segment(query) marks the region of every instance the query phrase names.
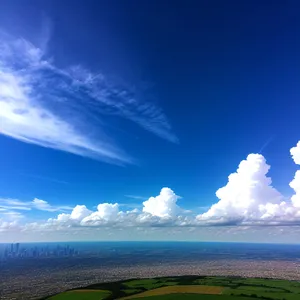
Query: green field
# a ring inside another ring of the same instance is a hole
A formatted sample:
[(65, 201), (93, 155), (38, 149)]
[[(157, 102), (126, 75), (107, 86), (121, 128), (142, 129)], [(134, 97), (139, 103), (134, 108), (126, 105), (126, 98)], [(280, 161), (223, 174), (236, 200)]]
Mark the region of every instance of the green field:
[(300, 282), (296, 281), (277, 280), (258, 278), (222, 277), (200, 276), (182, 276), (180, 277), (168, 277), (144, 279), (136, 279), (107, 283), (103, 283), (91, 285), (84, 288), (67, 291), (63, 293), (46, 298), (53, 300), (111, 300), (115, 299), (126, 300), (135, 299), (152, 300), (185, 299), (218, 300), (249, 300), (253, 299), (270, 300), (300, 300)]
[(71, 290), (73, 291), (68, 291), (54, 296), (48, 299), (55, 300), (99, 300), (106, 299), (111, 293), (110, 291), (94, 290)]
[(167, 295), (155, 296), (139, 298), (135, 298), (135, 300), (172, 300), (177, 299), (182, 300), (180, 299), (187, 300), (249, 300), (249, 298), (243, 297), (236, 297), (232, 298), (231, 296), (215, 295), (201, 295), (201, 296), (198, 294), (171, 294)]

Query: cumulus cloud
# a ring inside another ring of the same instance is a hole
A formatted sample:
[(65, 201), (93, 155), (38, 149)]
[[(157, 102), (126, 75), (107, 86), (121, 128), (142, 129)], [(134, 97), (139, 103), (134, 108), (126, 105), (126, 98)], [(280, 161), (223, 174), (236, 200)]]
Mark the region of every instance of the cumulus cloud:
[[(300, 208), (300, 170), (297, 170), (295, 174), (294, 179), (290, 182), (290, 186), (295, 192), (291, 199), (292, 202), (295, 207)], [(300, 165), (300, 141), (299, 141), (296, 146), (291, 148), (290, 151), (291, 154), (294, 161), (297, 165)]]
[(300, 165), (300, 141), (299, 141), (296, 146), (291, 148), (290, 151), (291, 154), (293, 159), (296, 164)]
[(259, 154), (250, 154), (247, 158), (240, 163), (237, 171), (229, 176), (227, 185), (221, 188), (216, 192), (216, 196), (220, 199), (218, 203), (214, 204), (207, 212), (198, 216), (198, 220), (208, 220), (232, 223), (238, 223), (245, 220), (254, 219), (258, 219), (262, 216), (262, 212), (266, 209), (266, 204), (278, 204), (283, 200), (283, 196), (274, 188), (271, 185), (271, 178), (266, 176), (269, 170), (270, 166), (266, 164), (265, 158)]
[[(79, 207), (85, 211), (87, 215), (72, 219), (76, 221), (76, 226), (104, 226), (109, 225), (122, 227), (125, 226), (148, 226), (152, 227), (161, 226), (187, 226), (191, 227), (217, 225), (241, 225), (245, 226), (258, 225), (277, 225), (300, 224), (300, 202), (299, 198), (300, 184), (300, 171), (297, 171), (293, 180), (290, 185), (295, 191), (295, 195), (290, 199), (285, 198), (282, 194), (273, 187), (271, 178), (267, 176), (270, 168), (265, 159), (261, 154), (249, 154), (245, 160), (241, 161), (236, 172), (232, 173), (228, 178), (228, 183), (223, 187), (217, 190), (216, 195), (219, 201), (211, 206), (205, 213), (195, 216), (191, 210), (188, 215), (178, 204), (179, 196), (172, 190), (166, 187), (162, 188), (159, 195), (151, 197), (143, 203), (142, 211), (135, 209), (131, 211), (120, 211), (118, 203), (103, 203), (98, 205), (97, 211), (93, 212), (89, 211), (84, 205)], [(62, 214), (57, 217), (56, 222), (70, 222), (72, 214)]]
[(72, 210), (70, 214), (64, 213), (59, 214), (56, 218), (49, 218), (46, 223), (40, 224), (36, 223), (32, 224), (27, 224), (26, 230), (45, 229), (56, 229), (75, 226), (79, 226), (81, 221), (86, 217), (93, 213), (92, 212), (92, 211), (88, 209), (85, 205), (76, 205)]
[[(289, 186), (294, 189), (295, 193), (290, 199), (285, 199), (272, 185), (271, 178), (266, 176), (270, 168), (263, 156), (259, 154), (249, 154), (247, 159), (242, 161), (235, 173), (229, 175), (227, 185), (221, 188), (215, 193), (220, 201), (216, 203), (206, 212), (197, 216), (197, 221), (201, 224), (249, 224), (270, 225), (291, 224), (300, 223), (300, 171), (297, 171), (294, 178)], [(299, 156), (300, 143), (298, 142), (297, 146), (292, 148), (290, 151), (295, 163), (300, 163)]]
[(3, 232), (8, 231), (14, 229), (19, 229), (19, 226), (17, 222), (15, 221), (5, 221), (0, 218), (0, 232)]
[[(101, 227), (110, 226), (123, 228), (124, 227), (138, 227), (151, 226), (149, 227), (172, 226), (189, 226), (193, 221), (187, 216), (180, 216), (179, 214), (182, 210), (176, 203), (179, 198), (170, 188), (163, 188), (158, 196), (149, 198), (148, 200), (143, 203), (143, 210), (134, 209), (129, 211), (121, 211), (119, 203), (100, 203), (97, 207), (97, 211), (91, 211), (84, 205), (77, 205), (70, 214), (64, 213), (59, 214), (56, 218), (49, 218), (47, 222), (41, 226), (44, 228), (51, 228), (82, 227)], [(42, 228), (37, 225), (33, 225), (26, 228)]]
[(143, 100), (127, 87), (120, 86), (102, 74), (93, 74), (79, 66), (63, 70), (56, 67), (43, 51), (24, 39), (15, 39), (0, 32), (0, 133), (24, 142), (30, 143), (45, 147), (56, 149), (113, 163), (132, 163), (133, 161), (104, 131), (104, 122), (99, 121), (100, 115), (117, 115), (131, 120), (161, 137), (174, 142), (178, 140), (172, 132), (168, 120), (160, 109), (151, 103)]
[[(234, 227), (238, 227), (240, 232), (254, 226), (282, 226), (289, 225), (300, 226), (300, 169), (295, 175), (289, 186), (296, 192), (289, 200), (273, 187), (271, 178), (267, 176), (270, 168), (262, 154), (249, 154), (245, 160), (241, 161), (236, 171), (228, 176), (228, 183), (223, 187), (217, 190), (216, 195), (219, 201), (211, 206), (207, 211), (196, 216), (192, 211), (186, 211), (178, 205), (179, 196), (174, 191), (167, 187), (162, 188), (159, 195), (151, 197), (142, 203), (142, 210), (136, 209), (128, 211), (119, 210), (122, 205), (115, 203), (100, 203), (95, 211), (89, 209), (84, 205), (78, 205), (73, 208), (70, 213), (61, 213), (43, 223), (30, 223), (23, 226), (23, 230), (64, 230), (68, 228), (77, 228), (100, 227), (104, 228), (155, 227), (194, 227), (222, 225), (230, 226), (230, 232), (234, 232)], [(0, 215), (9, 214), (6, 207), (27, 207), (55, 212), (62, 209), (62, 207), (55, 207), (43, 200), (35, 199), (30, 202), (23, 202), (12, 199), (0, 199)]]
[(115, 221), (117, 218), (119, 213), (118, 204), (103, 203), (98, 205), (97, 209), (98, 210), (94, 212), (90, 210), (84, 205), (76, 205), (70, 214), (63, 213), (58, 215), (56, 219), (50, 218), (48, 221), (49, 223), (54, 224), (60, 224), (64, 223), (70, 225), (89, 225), (93, 226), (97, 225), (104, 224)]
[(117, 203), (112, 204), (108, 203), (103, 203), (98, 205), (97, 210), (97, 211), (92, 213), (84, 218), (81, 222), (82, 225), (85, 225), (99, 223), (103, 222), (105, 223), (109, 222), (113, 222), (117, 219), (119, 212), (119, 207)]
[(292, 189), (294, 189), (295, 193), (291, 198), (291, 200), (294, 206), (298, 208), (300, 208), (300, 172), (298, 169), (295, 174), (294, 178), (289, 184)]
[(3, 232), (11, 230), (15, 230), (20, 229), (20, 225), (19, 223), (24, 217), (24, 215), (22, 213), (7, 209), (1, 209), (1, 206), (0, 208), (0, 232)]
[(72, 211), (70, 215), (70, 219), (80, 221), (91, 214), (92, 212), (84, 205), (76, 205), (74, 209)]
[(148, 213), (153, 216), (162, 217), (174, 217), (180, 210), (177, 204), (177, 201), (180, 197), (175, 194), (170, 188), (164, 187), (161, 191), (159, 195), (155, 197), (150, 197), (147, 201), (143, 202), (143, 212)]

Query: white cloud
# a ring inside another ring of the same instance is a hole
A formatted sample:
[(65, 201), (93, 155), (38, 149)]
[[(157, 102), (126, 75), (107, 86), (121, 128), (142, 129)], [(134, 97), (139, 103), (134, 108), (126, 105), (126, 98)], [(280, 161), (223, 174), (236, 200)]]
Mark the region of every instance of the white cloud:
[(55, 218), (49, 218), (47, 222), (39, 226), (35, 224), (26, 228), (45, 228), (61, 229), (71, 227), (101, 227), (110, 226), (122, 228), (124, 227), (141, 226), (159, 227), (164, 226), (188, 226), (192, 224), (192, 220), (187, 216), (182, 216), (178, 215), (182, 210), (177, 206), (176, 202), (179, 197), (170, 188), (163, 188), (158, 196), (149, 198), (149, 200), (145, 201), (143, 210), (141, 213), (137, 208), (129, 211), (120, 211), (118, 203), (102, 203), (97, 206), (97, 211), (91, 211), (84, 205), (77, 205), (70, 214), (62, 213)]
[[(263, 156), (259, 154), (249, 154), (247, 159), (241, 162), (237, 171), (229, 176), (227, 185), (219, 189), (216, 194), (220, 201), (215, 204), (206, 212), (197, 216), (197, 221), (201, 224), (238, 224), (261, 225), (300, 224), (300, 171), (297, 171), (294, 178), (289, 186), (295, 190), (295, 194), (289, 199), (285, 199), (271, 184), (271, 178), (266, 176), (270, 167)], [(295, 162), (299, 163), (299, 150), (300, 142), (297, 147), (293, 147), (290, 152)]]
[(2, 213), (1, 212), (2, 217), (7, 221), (7, 220), (12, 221), (16, 221), (16, 220), (24, 218), (24, 215), (22, 213), (13, 211), (6, 211)]
[[(141, 211), (136, 208), (129, 211), (120, 210), (121, 205), (117, 203), (100, 203), (95, 211), (89, 209), (84, 205), (76, 205), (70, 213), (61, 213), (43, 223), (36, 222), (23, 225), (21, 230), (56, 231), (65, 230), (69, 228), (87, 228), (91, 227), (114, 228), (129, 228), (136, 227), (140, 228), (149, 227), (153, 228), (166, 227), (188, 227), (192, 228), (205, 226), (208, 228), (215, 225), (224, 225), (231, 226), (227, 233), (234, 234), (250, 229), (254, 225), (258, 227), (265, 226), (283, 226), (288, 225), (296, 227), (300, 225), (300, 170), (296, 172), (295, 176), (290, 185), (296, 193), (290, 199), (286, 198), (273, 187), (271, 179), (267, 175), (270, 168), (263, 156), (259, 154), (249, 154), (247, 158), (240, 163), (236, 172), (229, 175), (227, 184), (216, 192), (219, 201), (211, 206), (206, 212), (196, 216), (192, 211), (187, 211), (178, 206), (177, 202), (180, 197), (168, 187), (161, 188), (160, 194), (143, 202), (143, 206)], [(30, 202), (24, 202), (13, 199), (0, 199), (1, 215), (9, 215), (13, 216), (14, 212), (9, 212), (9, 207), (28, 207), (52, 212), (62, 210), (62, 206), (58, 207), (52, 206), (45, 201), (36, 198)]]
[(20, 229), (20, 227), (19, 223), (24, 217), (24, 215), (18, 212), (9, 210), (7, 209), (0, 209), (0, 232), (3, 232), (7, 231)]
[(170, 125), (161, 110), (150, 103), (138, 99), (138, 95), (125, 87), (118, 86), (114, 81), (110, 82), (103, 74), (93, 74), (79, 66), (68, 70), (57, 69), (52, 62), (46, 58), (42, 50), (36, 47), (24, 39), (14, 39), (0, 32), (0, 133), (21, 141), (97, 159), (101, 159), (111, 163), (133, 163), (132, 159), (122, 151), (108, 135), (103, 132), (103, 121), (95, 123), (102, 115), (118, 115), (134, 121), (146, 129), (162, 137), (174, 142), (178, 140), (171, 132)]
[(30, 204), (29, 202), (25, 202), (19, 201), (21, 200), (6, 198), (8, 199), (2, 198), (0, 198), (0, 208), (4, 210), (15, 210), (30, 211), (31, 209)]
[(19, 227), (18, 223), (15, 221), (5, 221), (0, 218), (0, 232), (3, 232), (8, 231), (12, 229), (18, 229)]
[(289, 184), (292, 189), (294, 189), (295, 193), (292, 197), (291, 199), (294, 206), (298, 208), (300, 208), (300, 172), (298, 169), (295, 174), (294, 178)]
[(178, 214), (180, 210), (177, 204), (177, 201), (180, 197), (175, 194), (170, 188), (164, 187), (161, 191), (159, 195), (155, 197), (150, 197), (147, 201), (143, 202), (144, 207), (143, 208), (143, 212), (148, 213), (153, 216), (164, 217), (173, 217), (177, 215), (175, 214)]
[(300, 142), (299, 140), (296, 146), (291, 148), (290, 151), (291, 154), (293, 159), (296, 164), (300, 165)]
[(275, 189), (271, 185), (271, 179), (266, 176), (270, 167), (266, 163), (265, 158), (259, 154), (250, 154), (247, 158), (240, 163), (237, 171), (229, 176), (227, 185), (221, 188), (216, 192), (216, 196), (220, 199), (218, 203), (214, 204), (207, 212), (198, 216), (198, 221), (204, 221), (211, 220), (214, 222), (229, 222), (238, 223), (248, 219), (255, 220), (260, 218), (268, 203), (278, 204), (283, 200), (283, 196)]
[(70, 219), (80, 221), (91, 214), (92, 212), (84, 205), (76, 205), (74, 209), (72, 211), (70, 215)]
[(117, 203), (113, 204), (107, 203), (101, 203), (103, 204), (99, 204), (97, 208), (98, 210), (85, 217), (81, 222), (82, 225), (88, 225), (89, 223), (92, 224), (96, 222), (111, 222), (116, 221), (117, 218), (119, 213), (119, 208)]
[(147, 198), (142, 196), (136, 195), (125, 195), (126, 199), (127, 198), (138, 200), (146, 200)]
[(11, 210), (19, 210), (28, 211), (33, 209), (52, 212), (59, 211), (68, 210), (72, 210), (73, 208), (74, 207), (66, 206), (54, 206), (50, 205), (47, 201), (35, 198), (31, 201), (21, 201), (17, 199), (10, 199), (0, 198), (0, 208)]
[[(291, 200), (294, 206), (300, 209), (300, 170), (297, 170), (295, 174), (294, 179), (290, 182), (290, 186), (295, 192), (296, 193), (292, 196)], [(300, 165), (300, 142), (299, 140), (296, 146), (291, 148), (290, 151), (291, 154), (293, 159), (296, 164)]]
[(89, 226), (93, 226), (102, 225), (111, 222), (116, 221), (118, 217), (119, 211), (117, 202), (116, 204), (103, 203), (98, 205), (96, 212), (91, 211), (84, 205), (78, 205), (72, 210), (71, 214), (59, 214), (56, 219), (50, 218), (47, 223), (58, 225), (67, 224), (65, 225)]
[[(297, 170), (295, 174), (294, 179), (290, 182), (290, 186), (295, 192), (296, 193), (292, 196), (291, 200), (294, 206), (300, 209), (300, 170)], [(296, 164), (300, 165), (300, 142), (299, 140), (296, 146), (291, 148), (290, 151), (291, 154), (293, 159)]]
[[(19, 72), (3, 68), (0, 72), (0, 115), (1, 121), (0, 133), (17, 139), (22, 141), (69, 152), (80, 155), (94, 157), (101, 156), (122, 161), (122, 157), (118, 155), (116, 151), (107, 146), (95, 143), (79, 132), (73, 126), (40, 105), (38, 95), (35, 95), (34, 86), (36, 80), (44, 80), (35, 74), (24, 74), (23, 71)], [(30, 54), (24, 52), (25, 56)]]
[[(147, 100), (146, 93), (145, 91), (139, 91), (138, 88), (128, 85), (123, 82), (121, 83), (102, 74), (94, 74), (80, 66), (77, 65), (72, 67), (67, 70), (67, 73), (72, 80), (74, 85), (79, 89), (83, 87), (93, 103), (98, 104), (100, 109), (107, 114), (119, 115), (136, 123), (145, 129), (155, 134), (160, 137), (175, 143), (177, 143), (178, 139), (174, 133), (173, 135), (171, 126), (167, 118), (161, 109)], [(97, 105), (93, 108), (97, 109)]]
[(32, 201), (32, 205), (33, 204), (35, 208), (40, 209), (38, 210), (52, 211), (52, 208), (50, 204), (49, 206), (49, 203), (43, 200), (41, 200), (36, 198)]
[(14, 206), (4, 205), (0, 203), (0, 211), (3, 210), (3, 211), (8, 210), (17, 210), (30, 211), (31, 209), (30, 207), (22, 206)]
[(56, 219), (51, 218), (48, 220), (48, 224), (54, 224), (55, 226), (59, 225), (60, 226), (64, 224), (68, 226), (96, 226), (105, 224), (117, 221), (119, 214), (118, 204), (103, 203), (98, 205), (97, 209), (98, 210), (94, 212), (90, 210), (84, 205), (78, 205), (72, 210), (71, 214), (59, 214)]
[(73, 208), (69, 206), (54, 206), (50, 205), (47, 201), (35, 198), (31, 203), (30, 201), (30, 205), (34, 208), (38, 210), (47, 211), (51, 212), (65, 210), (70, 210)]

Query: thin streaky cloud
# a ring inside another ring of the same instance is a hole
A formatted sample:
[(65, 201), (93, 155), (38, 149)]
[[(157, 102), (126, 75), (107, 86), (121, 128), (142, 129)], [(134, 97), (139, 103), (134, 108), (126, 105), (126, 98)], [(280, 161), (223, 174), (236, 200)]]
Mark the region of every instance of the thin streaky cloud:
[(22, 207), (23, 206), (27, 206), (28, 202), (24, 202), (17, 199), (5, 198), (0, 198), (0, 203), (1, 205), (5, 204), (3, 205), (14, 206), (18, 206)]
[(49, 44), (53, 30), (53, 23), (49, 17), (47, 15), (43, 14), (42, 19), (42, 23), (40, 36), (39, 41), (39, 48), (44, 52), (42, 53), (47, 53)]
[(16, 221), (18, 219), (23, 219), (25, 217), (22, 213), (14, 211), (5, 211), (7, 212), (3, 212), (2, 214), (7, 220), (11, 220)]
[(147, 200), (148, 198), (143, 196), (135, 195), (123, 195), (127, 198), (129, 198), (139, 200)]
[(0, 134), (28, 143), (59, 150), (119, 165), (136, 163), (134, 159), (121, 149), (110, 133), (106, 133), (107, 128), (102, 118), (109, 115), (122, 117), (132, 121), (149, 131), (164, 139), (174, 142), (179, 141), (173, 133), (169, 122), (161, 109), (150, 102), (133, 88), (129, 86), (119, 84), (115, 80), (101, 74), (94, 74), (79, 65), (65, 69), (59, 69), (45, 56), (45, 46), (38, 48), (25, 39), (15, 39), (0, 31)]
[(268, 146), (269, 146), (270, 143), (274, 140), (275, 136), (276, 135), (272, 135), (263, 145), (258, 152), (260, 154), (262, 154), (262, 151)]
[(25, 173), (18, 173), (22, 176), (24, 176), (40, 180), (52, 182), (62, 184), (66, 184), (66, 185), (70, 184), (70, 183), (66, 181), (60, 180), (53, 178), (45, 176), (29, 174)]
[(0, 198), (0, 208), (2, 208), (6, 210), (20, 210), (27, 211), (35, 209), (36, 210), (47, 211), (51, 212), (66, 211), (72, 210), (74, 208), (71, 206), (56, 206), (50, 205), (47, 201), (36, 198), (35, 198), (31, 201), (23, 201), (16, 199), (4, 198)]
[(142, 207), (142, 204), (132, 203), (118, 203), (119, 207), (123, 207), (133, 209), (138, 209)]
[(31, 203), (30, 201), (30, 205), (34, 208), (38, 210), (51, 212), (67, 210), (71, 210), (72, 209), (71, 207), (61, 206), (54, 206), (50, 205), (47, 201), (35, 198)]
[(31, 209), (30, 207), (22, 206), (11, 206), (1, 205), (0, 203), (0, 211), (1, 209), (5, 211), (6, 210), (17, 210), (30, 211)]

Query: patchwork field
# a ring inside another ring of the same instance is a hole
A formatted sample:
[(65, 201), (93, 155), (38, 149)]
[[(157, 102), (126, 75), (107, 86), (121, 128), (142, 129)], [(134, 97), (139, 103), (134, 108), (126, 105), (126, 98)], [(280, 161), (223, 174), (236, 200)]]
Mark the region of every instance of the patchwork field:
[(147, 300), (178, 300), (176, 299), (183, 300), (250, 300), (251, 298), (250, 299), (246, 297), (236, 297), (232, 298), (231, 296), (209, 295), (204, 294), (200, 296), (199, 294), (193, 294), (182, 293), (178, 294), (171, 294), (165, 295), (153, 296), (140, 298), (136, 298), (134, 299)]
[(115, 282), (96, 284), (83, 288), (67, 291), (63, 293), (46, 298), (53, 300), (80, 300), (111, 300), (115, 299), (126, 300), (134, 299), (153, 300), (184, 299), (219, 300), (249, 300), (253, 299), (276, 300), (300, 300), (300, 282), (296, 281), (277, 280), (258, 278), (225, 277), (193, 276), (183, 276), (181, 277), (168, 277), (144, 279), (135, 279)]
[(100, 300), (105, 299), (112, 293), (109, 291), (99, 290), (81, 289), (79, 290), (75, 290), (69, 291), (62, 293), (50, 298), (50, 299), (61, 300)]
[(152, 296), (156, 296), (170, 294), (179, 294), (183, 293), (196, 294), (221, 294), (224, 289), (223, 287), (212, 286), (190, 285), (178, 285), (176, 286), (171, 286), (163, 287), (146, 291), (132, 296), (121, 298), (121, 299), (125, 300), (129, 299), (145, 297)]

